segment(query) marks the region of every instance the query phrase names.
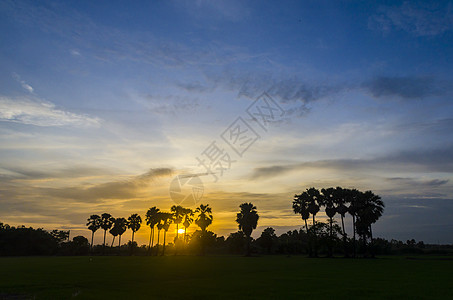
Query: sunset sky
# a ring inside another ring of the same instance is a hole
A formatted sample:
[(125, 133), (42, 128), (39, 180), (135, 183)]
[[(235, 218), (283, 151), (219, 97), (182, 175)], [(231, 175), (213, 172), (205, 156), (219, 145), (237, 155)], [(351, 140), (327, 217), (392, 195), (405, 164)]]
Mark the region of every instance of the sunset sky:
[[(319, 188), (334, 186), (371, 190), (382, 197), (387, 206), (384, 215), (373, 228), (376, 236), (406, 240), (413, 238), (432, 243), (453, 243), (453, 1), (383, 1), (379, 3), (352, 1), (57, 1), (3, 1), (0, 6), (0, 222), (52, 229), (71, 229), (71, 235), (91, 236), (84, 223), (91, 214), (111, 213), (115, 217), (127, 217), (134, 212), (143, 216), (151, 205), (167, 211), (174, 204), (169, 193), (170, 183), (176, 175), (207, 173), (199, 161), (213, 144), (232, 160), (228, 169), (199, 177), (205, 186), (202, 202), (213, 208), (214, 222), (209, 229), (222, 236), (238, 230), (235, 218), (240, 203), (253, 202), (261, 215), (255, 237), (270, 225), (280, 234), (303, 225), (300, 216), (294, 214), (291, 207), (293, 196), (312, 186)], [(272, 120), (263, 126), (246, 112), (254, 109), (262, 94), (276, 109)], [(236, 152), (227, 141), (238, 122), (253, 135), (251, 142)], [(146, 242), (150, 230), (144, 227), (136, 234), (139, 244)], [(131, 238), (129, 230), (122, 239)]]

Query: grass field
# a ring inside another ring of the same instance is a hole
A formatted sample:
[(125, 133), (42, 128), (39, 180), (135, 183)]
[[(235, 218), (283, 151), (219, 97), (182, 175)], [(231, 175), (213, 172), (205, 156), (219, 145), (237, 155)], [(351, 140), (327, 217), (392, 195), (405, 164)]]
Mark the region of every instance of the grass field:
[(295, 256), (291, 257), (279, 256), (245, 257), (235, 256), (169, 256), (163, 257), (20, 257), (0, 258), (0, 299), (174, 299), (288, 299), (453, 299), (453, 260), (436, 257), (419, 257), (415, 259), (409, 259), (405, 257), (389, 257), (373, 259), (313, 259)]

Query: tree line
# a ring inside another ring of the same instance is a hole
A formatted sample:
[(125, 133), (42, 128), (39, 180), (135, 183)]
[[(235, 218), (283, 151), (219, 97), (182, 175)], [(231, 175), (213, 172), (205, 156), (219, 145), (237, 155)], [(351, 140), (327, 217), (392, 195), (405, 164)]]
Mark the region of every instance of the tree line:
[[(238, 231), (230, 234), (227, 238), (219, 237), (206, 229), (213, 223), (213, 215), (211, 207), (207, 204), (200, 204), (196, 209), (186, 208), (179, 205), (174, 205), (167, 211), (162, 211), (155, 206), (148, 209), (143, 218), (138, 214), (133, 214), (126, 218), (122, 217), (115, 218), (109, 213), (91, 215), (87, 220), (86, 226), (91, 232), (91, 242), (82, 240), (83, 236), (78, 239), (79, 244), (83, 244), (85, 251), (102, 254), (114, 254), (113, 249), (124, 252), (125, 246), (121, 244), (122, 235), (130, 228), (132, 235), (126, 247), (132, 255), (136, 250), (138, 254), (157, 255), (165, 255), (167, 247), (171, 248), (171, 252), (175, 254), (197, 248), (201, 254), (206, 253), (207, 248), (225, 249), (229, 252), (237, 253), (241, 247), (246, 256), (258, 252), (257, 249), (266, 249), (266, 253), (284, 252), (303, 253), (316, 257), (320, 252), (330, 257), (339, 252), (345, 256), (356, 256), (358, 249), (361, 253), (373, 255), (373, 242), (372, 225), (382, 216), (384, 209), (384, 204), (379, 196), (370, 191), (362, 192), (355, 189), (335, 188), (331, 187), (322, 189), (310, 188), (299, 194), (294, 195), (292, 202), (292, 211), (302, 217), (304, 230), (290, 231), (277, 237), (273, 228), (266, 228), (258, 239), (252, 239), (252, 232), (257, 228), (259, 216), (256, 206), (251, 203), (242, 203), (236, 216)], [(141, 227), (144, 221), (150, 229), (150, 233), (148, 245), (139, 247), (135, 241), (135, 234)], [(65, 240), (65, 231), (53, 231), (53, 235), (57, 245), (70, 242)], [(95, 233), (99, 230), (103, 230), (103, 242), (101, 246), (94, 246)], [(349, 215), (352, 220), (352, 237), (349, 237), (345, 229), (345, 220)], [(167, 243), (167, 232), (173, 224), (177, 234), (172, 242)], [(322, 209), (328, 217), (328, 223), (319, 222), (316, 218)], [(194, 223), (200, 229), (188, 235), (187, 230)], [(106, 242), (107, 232), (113, 237), (109, 246)], [(339, 215), (340, 226), (334, 218)], [(180, 228), (185, 230), (180, 234)], [(117, 239), (117, 246), (114, 246)]]

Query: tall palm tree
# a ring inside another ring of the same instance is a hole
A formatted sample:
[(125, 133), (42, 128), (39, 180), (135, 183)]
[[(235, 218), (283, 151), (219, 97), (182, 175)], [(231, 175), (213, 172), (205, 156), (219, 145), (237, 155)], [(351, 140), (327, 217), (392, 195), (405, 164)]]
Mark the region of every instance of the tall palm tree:
[(134, 236), (135, 232), (139, 230), (141, 226), (142, 221), (141, 217), (137, 214), (132, 214), (128, 219), (128, 229), (129, 227), (132, 231), (132, 245), (134, 241)]
[(193, 210), (189, 208), (185, 208), (184, 213), (184, 220), (182, 224), (184, 227), (184, 241), (187, 242), (187, 229), (192, 223), (194, 219), (193, 216), (194, 216), (194, 212)]
[(92, 249), (93, 245), (94, 238), (94, 234), (100, 227), (100, 222), (101, 218), (100, 216), (95, 214), (96, 215), (92, 215), (86, 220), (88, 221), (86, 225), (91, 232), (92, 230), (92, 236), (90, 250)]
[(211, 206), (210, 208), (208, 203), (207, 205), (200, 204), (200, 205), (195, 211), (198, 215), (196, 219), (195, 220), (195, 224), (201, 228), (202, 232), (205, 232), (207, 227), (211, 224), (212, 224), (213, 219)]
[(321, 197), (320, 191), (313, 187), (308, 189), (307, 189), (305, 193), (307, 194), (308, 198), (308, 209), (311, 214), (312, 214), (313, 220), (313, 225), (315, 225), (315, 217), (317, 213), (318, 213), (320, 209), (320, 205), (319, 201)]
[(165, 217), (163, 212), (158, 212), (156, 216), (157, 224), (158, 235), (157, 238), (156, 250), (155, 255), (157, 256), (159, 252), (159, 247), (160, 233), (163, 228), (164, 224), (164, 217)]
[(117, 218), (115, 219), (114, 228), (116, 227), (117, 229), (116, 228), (119, 238), (119, 242), (118, 246), (121, 247), (121, 238), (124, 233), (127, 229), (129, 224), (128, 220), (122, 217), (121, 218)]
[(352, 222), (353, 230), (353, 257), (357, 256), (356, 255), (356, 221), (357, 213), (361, 205), (362, 200), (363, 196), (363, 193), (356, 189), (349, 189), (351, 190), (347, 190), (347, 194), (348, 201), (350, 204), (348, 210), (349, 214), (352, 216), (353, 224)]
[(157, 215), (158, 217), (159, 210), (158, 208), (154, 206), (155, 207), (151, 207), (147, 212), (145, 217), (146, 223), (149, 227), (150, 226), (151, 231), (150, 234), (150, 239), (148, 248), (149, 252), (150, 250), (153, 246), (154, 234), (154, 229), (157, 224), (159, 221)]
[(335, 189), (331, 187), (331, 188), (324, 189), (324, 187), (321, 191), (322, 195), (319, 200), (318, 202), (323, 206), (325, 206), (325, 212), (328, 217), (329, 217), (330, 229), (330, 237), (332, 237), (333, 233), (332, 231), (333, 227), (333, 219), (336, 213), (336, 208), (335, 206), (336, 202), (335, 193)]
[[(357, 217), (356, 228), (357, 226), (357, 231), (362, 237), (364, 245), (366, 246), (367, 237), (370, 237), (371, 245), (373, 244), (372, 225), (382, 216), (384, 209), (384, 202), (382, 201), (380, 196), (376, 195), (371, 191), (367, 191), (362, 193), (360, 199), (357, 211), (356, 213)], [(372, 251), (370, 255), (373, 255)]]
[(119, 234), (119, 230), (117, 226), (115, 226), (116, 222), (116, 221), (115, 219), (115, 224), (113, 226), (109, 231), (109, 232), (113, 237), (111, 245), (112, 248), (114, 243), (116, 236), (120, 235)]
[(101, 215), (100, 226), (104, 231), (104, 240), (103, 245), (105, 249), (105, 243), (107, 229), (108, 231), (113, 225), (115, 220), (110, 213), (104, 213)]
[(351, 190), (347, 189), (344, 189), (340, 187), (336, 187), (333, 193), (334, 200), (336, 205), (336, 211), (340, 214), (341, 218), (341, 223), (343, 242), (344, 254), (345, 258), (349, 256), (347, 248), (347, 235), (345, 230), (344, 221), (345, 216), (348, 211), (348, 207), (345, 205), (350, 202), (350, 196)]
[(202, 231), (201, 240), (201, 249), (203, 256), (205, 253), (205, 245), (206, 229), (213, 221), (212, 210), (210, 206), (209, 208), (209, 204), (204, 205), (200, 203), (200, 206), (196, 208), (195, 213), (199, 214), (198, 215), (195, 220), (195, 224), (200, 227)]
[(173, 214), (173, 221), (176, 225), (176, 242), (179, 238), (179, 224), (183, 221), (184, 213), (185, 208), (179, 205), (178, 206), (174, 205), (170, 209)]
[(239, 230), (242, 230), (246, 236), (247, 240), (246, 256), (250, 256), (251, 254), (250, 246), (251, 242), (251, 234), (254, 229), (256, 229), (259, 217), (255, 206), (251, 203), (244, 203), (239, 206), (240, 207), (240, 211), (237, 215), (236, 221), (239, 226)]
[(304, 193), (297, 195), (297, 193), (294, 197), (293, 204), (293, 210), (295, 214), (300, 214), (305, 223), (306, 232), (308, 235), (308, 228), (307, 221), (309, 218), (310, 213), (308, 209), (309, 201), (306, 193)]
[(165, 255), (166, 241), (166, 235), (168, 231), (170, 226), (174, 219), (174, 215), (171, 213), (170, 213), (164, 212), (166, 213), (162, 213), (161, 216), (163, 222), (162, 228), (164, 231), (163, 249), (161, 255), (163, 256)]
[(333, 256), (332, 242), (333, 240), (333, 219), (336, 213), (336, 208), (335, 206), (336, 202), (335, 193), (335, 189), (331, 187), (331, 188), (324, 189), (324, 187), (321, 191), (322, 195), (318, 201), (321, 205), (325, 206), (325, 212), (329, 219), (330, 228), (329, 233), (330, 241), (328, 245), (328, 256), (331, 257)]

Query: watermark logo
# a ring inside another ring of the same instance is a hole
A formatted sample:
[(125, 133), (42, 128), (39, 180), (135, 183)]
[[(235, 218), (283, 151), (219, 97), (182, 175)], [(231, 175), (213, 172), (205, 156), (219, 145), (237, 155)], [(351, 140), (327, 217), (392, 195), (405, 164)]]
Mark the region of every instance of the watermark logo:
[(190, 175), (179, 175), (174, 178), (170, 184), (170, 197), (175, 203), (179, 205), (183, 204), (189, 206), (194, 205), (200, 201), (203, 195), (204, 191), (204, 187), (202, 182), (198, 175), (188, 174)]
[[(257, 131), (257, 127), (267, 132), (270, 124), (282, 121), (285, 111), (267, 93), (263, 93), (245, 110), (246, 116), (240, 116), (229, 125), (219, 136), (224, 143), (214, 140), (196, 158), (198, 163), (197, 167), (204, 169), (197, 174), (185, 175), (179, 175), (174, 178), (170, 185), (170, 195), (172, 200), (177, 204), (183, 204), (189, 206), (194, 205), (200, 201), (204, 192), (203, 184), (199, 176), (205, 176), (209, 175), (213, 178), (213, 182), (217, 182), (222, 177), (226, 171), (230, 170), (233, 164), (247, 152), (261, 137)], [(218, 144), (226, 144), (234, 151), (235, 155), (233, 157), (223, 146)]]

